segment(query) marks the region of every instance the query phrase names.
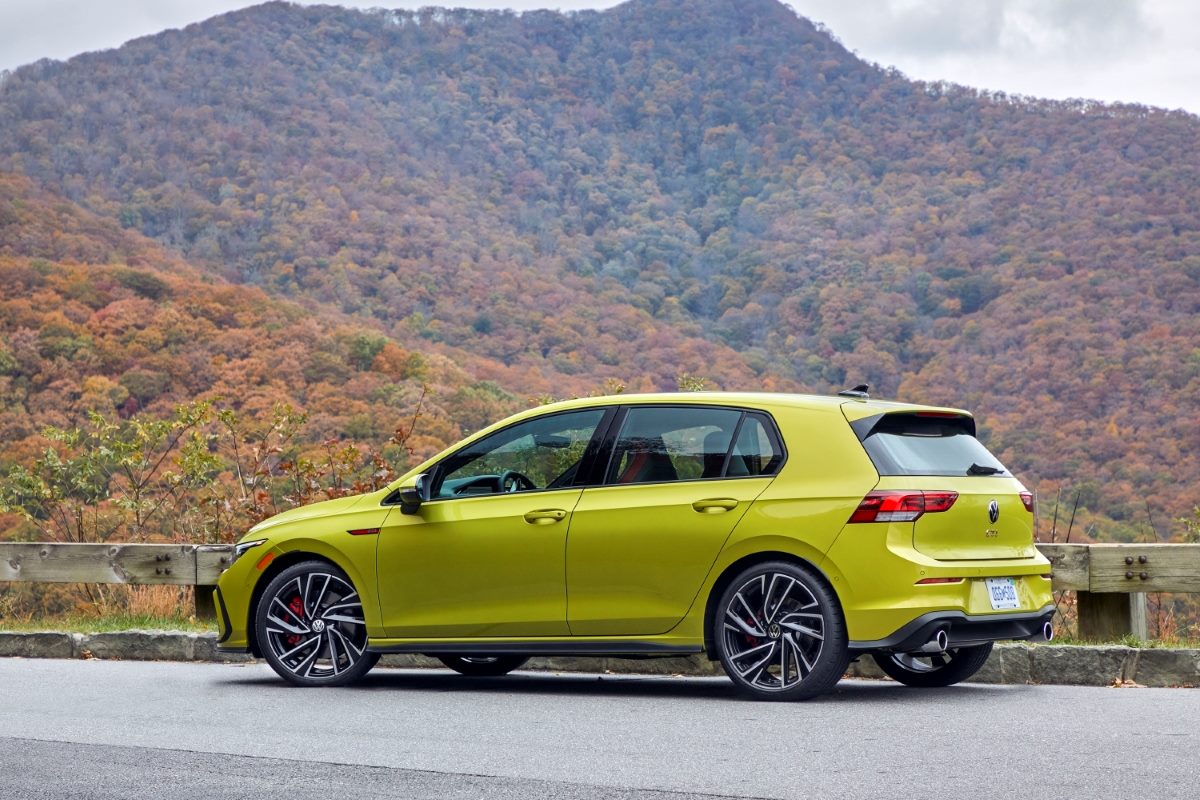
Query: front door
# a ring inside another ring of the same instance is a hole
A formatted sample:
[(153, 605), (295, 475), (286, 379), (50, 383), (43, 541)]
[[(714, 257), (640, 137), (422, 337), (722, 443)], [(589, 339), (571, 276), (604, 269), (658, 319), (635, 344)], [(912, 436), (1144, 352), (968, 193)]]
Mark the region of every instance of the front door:
[(379, 535), (378, 577), (381, 611), (388, 638), (538, 637), (568, 634), (565, 601), (564, 554), (568, 527), (582, 490), (573, 487), (587, 447), (606, 412), (602, 408), (541, 416), (503, 429), (452, 454), (431, 471), (433, 498), (410, 516), (393, 509)]
[(683, 619), (730, 533), (757, 496), (768, 486), (783, 457), (766, 416), (734, 409), (699, 405), (635, 407), (628, 409), (612, 450), (604, 486), (584, 489), (575, 510), (567, 542), (568, 621), (573, 635), (637, 636), (666, 633)]

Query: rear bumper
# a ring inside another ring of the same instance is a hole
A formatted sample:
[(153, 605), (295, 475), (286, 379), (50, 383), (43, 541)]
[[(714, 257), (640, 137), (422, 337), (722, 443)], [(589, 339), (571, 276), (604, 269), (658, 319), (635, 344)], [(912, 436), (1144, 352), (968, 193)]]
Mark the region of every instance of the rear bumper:
[(1043, 626), (1053, 618), (1054, 606), (1048, 605), (1037, 611), (1006, 614), (971, 615), (959, 611), (933, 611), (921, 615), (884, 639), (869, 641), (849, 641), (850, 650), (859, 652), (880, 650), (898, 652), (914, 651), (931, 640), (938, 629), (945, 629), (952, 647), (969, 646), (1004, 640), (1042, 640)]

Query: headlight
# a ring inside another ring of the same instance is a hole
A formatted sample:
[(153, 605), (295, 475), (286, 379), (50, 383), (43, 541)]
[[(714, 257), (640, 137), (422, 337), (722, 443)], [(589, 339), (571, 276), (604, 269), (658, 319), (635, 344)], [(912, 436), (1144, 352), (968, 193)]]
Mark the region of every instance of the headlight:
[(250, 550), (265, 543), (267, 539), (259, 539), (255, 540), (245, 541), (237, 543), (234, 547), (234, 562), (245, 553)]

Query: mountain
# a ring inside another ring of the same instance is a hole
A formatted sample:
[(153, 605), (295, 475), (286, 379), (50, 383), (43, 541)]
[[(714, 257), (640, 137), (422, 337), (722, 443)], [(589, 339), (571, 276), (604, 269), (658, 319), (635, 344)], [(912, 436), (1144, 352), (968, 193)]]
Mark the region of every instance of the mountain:
[(312, 441), (349, 435), (381, 444), (405, 415), (413, 415), (424, 382), (432, 389), (423, 405), (422, 434), (412, 444), (426, 456), (461, 435), (467, 396), (491, 396), (493, 408), (481, 409), (483, 417), (517, 408), (523, 401), (473, 377), (467, 370), (484, 366), (469, 354), (413, 353), (337, 312), (317, 315), (290, 301), (272, 299), (260, 289), (235, 285), (199, 272), (155, 243), (31, 186), (26, 178), (0, 175), (0, 442), (0, 471), (27, 461), (45, 444), (38, 433), (47, 425), (68, 428), (82, 424), (90, 410), (112, 417), (143, 413), (166, 418), (175, 405), (199, 398), (222, 398), (220, 404), (254, 422), (267, 418), (276, 403), (288, 402), (307, 410), (312, 418), (305, 435)]
[(159, 242), (201, 273), (359, 320), (410, 348), (451, 348), (494, 365), (496, 381), (518, 395), (526, 373), (557, 387), (639, 379), (665, 389), (682, 373), (710, 376), (720, 386), (827, 389), (864, 381), (885, 396), (965, 405), (979, 412), (990, 446), (1049, 497), (1065, 485), (1114, 537), (1142, 535), (1151, 508), (1161, 532), (1195, 502), (1200, 449), (1194, 423), (1200, 402), (1200, 119), (1140, 106), (1042, 101), (915, 81), (858, 60), (830, 36), (774, 0), (634, 0), (604, 12), (359, 11), (270, 3), (61, 63), (42, 62), (15, 71), (0, 88), (0, 166)]

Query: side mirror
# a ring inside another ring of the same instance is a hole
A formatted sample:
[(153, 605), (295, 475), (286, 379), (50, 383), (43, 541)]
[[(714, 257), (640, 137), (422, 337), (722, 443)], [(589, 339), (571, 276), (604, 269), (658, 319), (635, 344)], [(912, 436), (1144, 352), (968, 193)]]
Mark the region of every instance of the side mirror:
[(432, 482), (429, 473), (421, 473), (407, 481), (399, 487), (398, 493), (402, 514), (413, 514), (417, 513), (421, 504), (431, 499)]

